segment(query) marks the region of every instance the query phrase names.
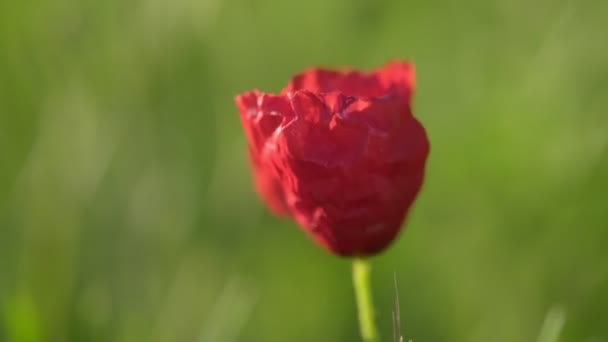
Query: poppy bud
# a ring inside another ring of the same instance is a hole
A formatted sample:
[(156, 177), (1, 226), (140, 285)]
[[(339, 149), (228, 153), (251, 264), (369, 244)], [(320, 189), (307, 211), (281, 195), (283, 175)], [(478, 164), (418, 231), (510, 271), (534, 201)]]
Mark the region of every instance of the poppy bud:
[(291, 217), (316, 241), (331, 252), (341, 256), (368, 255), (380, 252), (395, 239), (423, 183), (426, 160), (429, 152), (429, 142), (424, 128), (411, 112), (410, 102), (415, 83), (413, 64), (393, 62), (370, 73), (355, 71), (336, 71), (321, 69), (309, 69), (294, 77), (285, 89), (278, 95), (263, 93), (256, 90), (235, 97), (249, 144), (249, 150), (258, 191), (274, 213)]

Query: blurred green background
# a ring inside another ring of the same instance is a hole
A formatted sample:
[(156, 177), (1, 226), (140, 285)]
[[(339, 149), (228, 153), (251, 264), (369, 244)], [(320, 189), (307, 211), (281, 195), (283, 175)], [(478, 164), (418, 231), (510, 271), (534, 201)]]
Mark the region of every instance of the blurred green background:
[(608, 2), (600, 0), (401, 1), (343, 0), (274, 1), (266, 0), (28, 0), (0, 2), (0, 341), (264, 341), (359, 341), (348, 260), (333, 257), (309, 241), (294, 223), (272, 217), (253, 191), (243, 134), (232, 96), (252, 88), (278, 92), (292, 74), (312, 65), (374, 67), (394, 58), (412, 59), (417, 65), (418, 83), (414, 111), (427, 128), (433, 145), (426, 184), (403, 234), (390, 250), (374, 260), (373, 278), (379, 324), (385, 341), (390, 341), (394, 271), (399, 281), (403, 333), (415, 342), (446, 341), (552, 341), (551, 330), (561, 330), (559, 341), (608, 342), (608, 29)]

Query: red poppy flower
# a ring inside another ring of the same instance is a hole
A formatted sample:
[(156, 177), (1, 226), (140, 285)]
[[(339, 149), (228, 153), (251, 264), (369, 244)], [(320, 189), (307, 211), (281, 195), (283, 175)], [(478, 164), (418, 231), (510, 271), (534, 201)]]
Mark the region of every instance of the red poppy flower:
[(336, 254), (345, 256), (368, 255), (380, 252), (395, 239), (423, 183), (425, 164), (430, 149), (425, 129), (414, 117), (411, 111), (410, 102), (415, 83), (413, 64), (393, 62), (370, 73), (319, 69), (309, 69), (294, 77), (285, 89), (278, 95), (260, 92), (256, 90), (244, 93), (236, 97), (243, 125), (249, 141), (249, 149), (258, 191), (274, 213), (291, 217), (320, 244)]

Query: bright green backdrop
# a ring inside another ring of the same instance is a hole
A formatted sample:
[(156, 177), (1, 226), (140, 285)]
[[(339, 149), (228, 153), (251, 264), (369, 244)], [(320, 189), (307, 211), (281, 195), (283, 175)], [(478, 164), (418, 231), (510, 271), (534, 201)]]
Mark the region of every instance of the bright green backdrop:
[(386, 342), (390, 340), (394, 271), (399, 281), (403, 334), (415, 342), (454, 341), (537, 342), (542, 326), (561, 331), (561, 342), (608, 342), (608, 42), (608, 1), (596, 0), (403, 1), (343, 0), (272, 1), (264, 0), (19, 0), (0, 2), (0, 342), (67, 341), (242, 341), (265, 342), (358, 341), (349, 261), (331, 256), (311, 243), (293, 223), (271, 217), (252, 190), (243, 135), (232, 96), (253, 87), (277, 92), (293, 74), (310, 65), (374, 67), (394, 58), (409, 58), (417, 64), (418, 86), (413, 109), (428, 130), (432, 145), (427, 181), (403, 234), (390, 250), (374, 260), (374, 285), (379, 323)]

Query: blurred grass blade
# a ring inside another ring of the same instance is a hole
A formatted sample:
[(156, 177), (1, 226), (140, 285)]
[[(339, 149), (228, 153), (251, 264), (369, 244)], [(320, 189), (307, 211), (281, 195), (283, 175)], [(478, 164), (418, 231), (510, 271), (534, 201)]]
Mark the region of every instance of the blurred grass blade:
[(9, 341), (28, 342), (35, 342), (42, 341), (41, 335), (42, 336), (38, 312), (34, 302), (31, 296), (27, 294), (19, 294), (14, 297), (9, 299), (4, 307), (4, 319)]
[(232, 278), (224, 287), (210, 313), (209, 318), (202, 328), (202, 332), (199, 339), (200, 342), (209, 342), (218, 341), (227, 342), (236, 341), (242, 329), (249, 318), (257, 300), (255, 296), (245, 289), (238, 278)]
[(558, 342), (559, 338), (564, 326), (566, 318), (566, 312), (562, 307), (558, 306), (553, 306), (549, 311), (546, 316), (544, 321), (537, 341), (540, 342)]

